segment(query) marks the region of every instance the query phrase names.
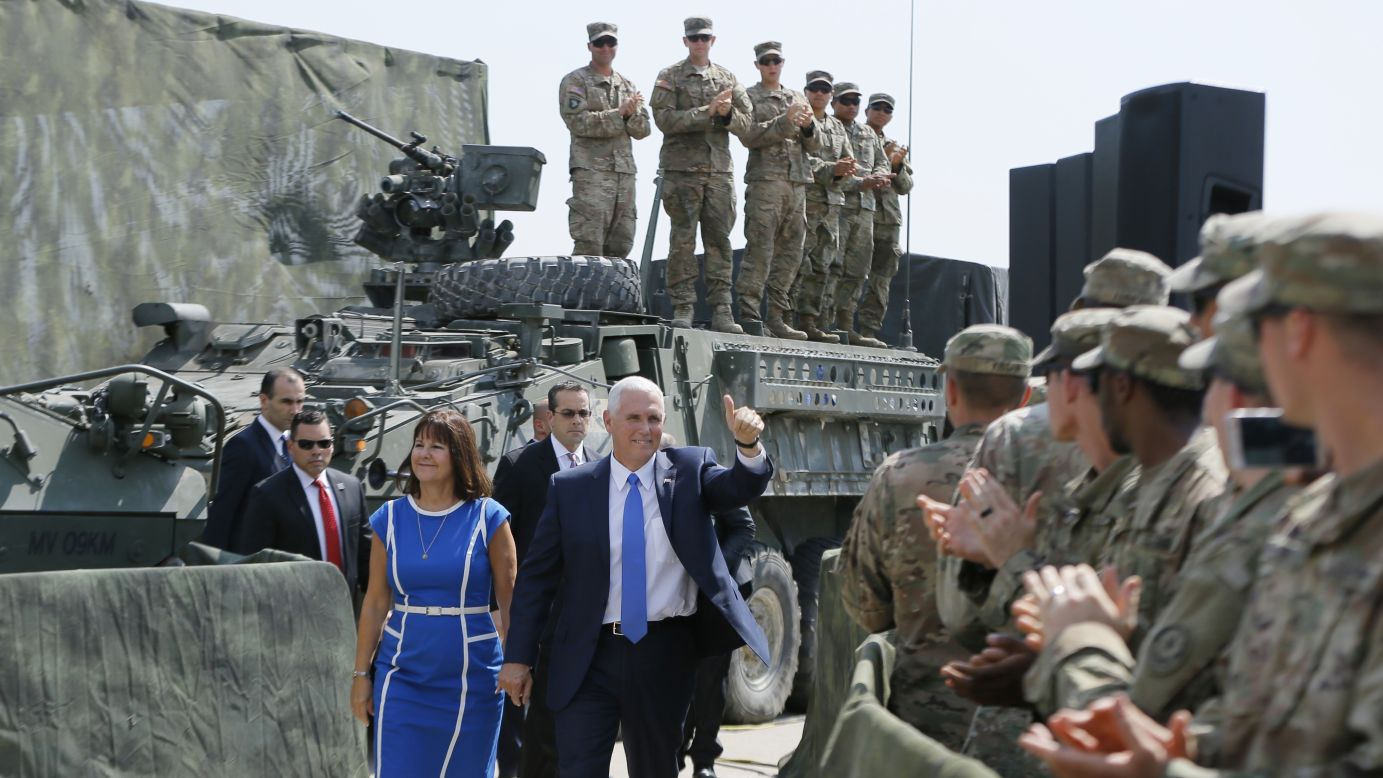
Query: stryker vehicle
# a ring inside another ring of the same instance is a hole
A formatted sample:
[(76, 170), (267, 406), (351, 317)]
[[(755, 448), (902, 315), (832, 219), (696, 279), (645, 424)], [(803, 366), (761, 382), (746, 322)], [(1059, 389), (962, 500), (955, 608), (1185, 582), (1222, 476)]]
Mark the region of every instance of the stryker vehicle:
[[(724, 393), (764, 415), (764, 443), (776, 467), (770, 488), (752, 507), (760, 535), (752, 550), (753, 590), (747, 601), (774, 649), (771, 667), (742, 650), (734, 655), (727, 698), (729, 718), (746, 723), (770, 720), (795, 696), (799, 705), (809, 693), (820, 555), (837, 544), (875, 467), (892, 452), (938, 440), (945, 414), (937, 361), (914, 352), (798, 342), (677, 327), (644, 312), (640, 266), (626, 259), (574, 256), (501, 258), (513, 235), (508, 221), (495, 226), (488, 211), (534, 209), (544, 158), (534, 149), (466, 145), (458, 157), (421, 149), (421, 135), (406, 144), (344, 114), (342, 118), (403, 150), (375, 195), (361, 198), (357, 243), (396, 265), (373, 271), (364, 288), (370, 303), (287, 323), (215, 323), (200, 304), (150, 302), (134, 308), (134, 325), (163, 327), (165, 337), (137, 364), (0, 389), (0, 421), (7, 422), (14, 439), (0, 454), (0, 572), (157, 564), (200, 533), (225, 439), (257, 414), (260, 377), (269, 369), (291, 365), (308, 377), (309, 404), (325, 410), (338, 437), (332, 466), (365, 479), (372, 508), (398, 495), (394, 477), (405, 464), (418, 414), (446, 405), (470, 419), (487, 464), (531, 438), (533, 405), (556, 383), (573, 379), (591, 386), (596, 415), (587, 440), (598, 452), (610, 449), (599, 416), (609, 384), (639, 374), (664, 388), (668, 431), (680, 444), (709, 446), (727, 456), (734, 449), (718, 400)], [(74, 385), (109, 378), (92, 390)]]

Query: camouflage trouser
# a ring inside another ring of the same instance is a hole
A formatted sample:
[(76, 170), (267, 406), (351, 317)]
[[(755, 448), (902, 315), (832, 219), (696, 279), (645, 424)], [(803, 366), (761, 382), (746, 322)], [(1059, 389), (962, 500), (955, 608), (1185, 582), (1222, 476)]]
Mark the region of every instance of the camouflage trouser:
[(889, 710), (914, 728), (952, 750), (959, 752), (965, 742), (976, 708), (975, 704), (959, 696), (945, 684), (939, 673), (942, 666), (951, 661), (963, 661), (971, 655), (957, 644), (949, 641), (912, 650), (899, 644), (890, 683)]
[(789, 294), (801, 263), (806, 228), (805, 205), (805, 185), (783, 180), (752, 181), (747, 185), (745, 201), (745, 232), (746, 246), (735, 287), (739, 302), (739, 313), (743, 319), (756, 320), (760, 319), (760, 304), (766, 288), (769, 310), (789, 311), (792, 307)]
[(695, 255), (696, 233), (699, 224), (705, 254), (704, 259), (707, 302), (712, 305), (727, 305), (731, 304), (732, 256), (730, 233), (736, 219), (736, 203), (733, 174), (669, 171), (664, 173), (662, 203), (671, 221), (667, 267), (667, 289), (673, 305), (696, 304), (695, 282), (700, 271)]
[(839, 235), (839, 215), (840, 207), (815, 200), (807, 200), (805, 208), (806, 220), (806, 233), (800, 270), (791, 296), (796, 302), (796, 309), (799, 314), (816, 316), (829, 313), (832, 306), (837, 269), (833, 274), (832, 265), (838, 263)]
[(569, 230), (574, 243), (572, 254), (577, 255), (590, 255), (626, 258), (632, 249), (635, 237), (636, 221), (635, 182), (633, 174), (576, 169), (571, 171), (572, 196), (567, 202), (569, 209)]
[(902, 252), (898, 242), (900, 226), (876, 223), (873, 228), (873, 251), (867, 284), (859, 304), (859, 319), (860, 329), (876, 332), (880, 329), (887, 307), (891, 282), (898, 270)]
[(861, 286), (867, 278), (873, 255), (873, 227), (874, 211), (847, 207), (841, 209), (840, 219), (841, 271), (835, 294), (836, 322), (848, 324), (852, 329)]
[(1049, 774), (1040, 760), (1024, 751), (1016, 742), (1032, 722), (1032, 714), (1025, 709), (984, 706), (980, 706), (976, 711), (962, 754), (983, 763), (1006, 778), (1038, 778)]

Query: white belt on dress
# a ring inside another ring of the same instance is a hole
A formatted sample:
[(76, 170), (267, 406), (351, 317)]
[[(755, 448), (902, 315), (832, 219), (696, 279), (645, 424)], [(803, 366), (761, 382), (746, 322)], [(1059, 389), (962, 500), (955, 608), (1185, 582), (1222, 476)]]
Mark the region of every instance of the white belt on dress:
[(428, 606), (400, 605), (395, 603), (392, 610), (403, 613), (411, 613), (432, 616), (454, 616), (487, 614), (491, 611), (488, 606), (456, 607)]

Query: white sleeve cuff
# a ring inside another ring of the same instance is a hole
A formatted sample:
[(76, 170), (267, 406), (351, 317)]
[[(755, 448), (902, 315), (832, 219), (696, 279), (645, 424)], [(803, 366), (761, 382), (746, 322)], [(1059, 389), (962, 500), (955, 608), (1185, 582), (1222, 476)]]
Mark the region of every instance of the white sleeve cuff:
[(747, 457), (736, 447), (736, 454), (739, 461), (752, 472), (756, 473), (761, 473), (765, 471), (767, 467), (767, 461), (766, 452), (761, 446), (759, 453), (753, 457)]

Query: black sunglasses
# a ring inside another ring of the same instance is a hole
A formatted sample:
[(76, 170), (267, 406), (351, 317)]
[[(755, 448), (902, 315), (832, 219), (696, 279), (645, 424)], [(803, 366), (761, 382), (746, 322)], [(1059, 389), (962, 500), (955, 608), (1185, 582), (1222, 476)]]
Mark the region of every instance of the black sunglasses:
[(696, 43), (703, 43), (708, 41), (714, 36), (707, 34), (696, 34), (685, 36), (688, 41)]
[(591, 42), (591, 46), (598, 48), (608, 48), (617, 46), (617, 41), (614, 37), (605, 36), (597, 39)]
[(876, 102), (869, 106), (870, 109), (883, 112), (887, 114), (892, 114), (894, 110), (892, 105), (884, 102)]
[(783, 64), (783, 59), (775, 57), (760, 59), (757, 63), (764, 66), (774, 66)]
[(836, 102), (848, 106), (858, 106), (862, 100), (857, 96), (852, 95), (850, 96), (844, 96), (836, 98)]
[(575, 410), (573, 409), (564, 409), (555, 411), (556, 414), (568, 419), (579, 416), (580, 418), (585, 419), (591, 416), (593, 412), (588, 409)]
[(302, 439), (295, 439), (296, 445), (303, 450), (310, 451), (315, 446), (320, 449), (325, 450), (333, 448), (334, 442), (332, 438), (318, 440)]
[(832, 86), (825, 84), (814, 84), (804, 87), (806, 92), (825, 93), (829, 94), (832, 90)]

